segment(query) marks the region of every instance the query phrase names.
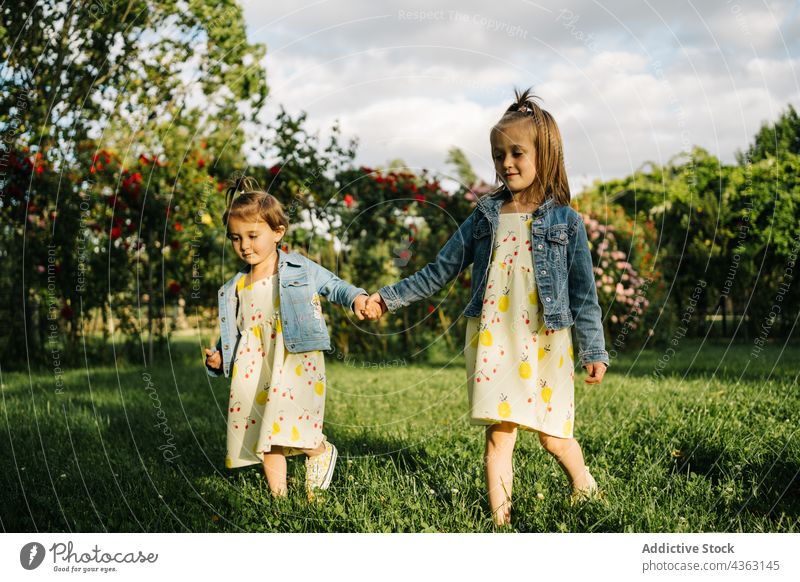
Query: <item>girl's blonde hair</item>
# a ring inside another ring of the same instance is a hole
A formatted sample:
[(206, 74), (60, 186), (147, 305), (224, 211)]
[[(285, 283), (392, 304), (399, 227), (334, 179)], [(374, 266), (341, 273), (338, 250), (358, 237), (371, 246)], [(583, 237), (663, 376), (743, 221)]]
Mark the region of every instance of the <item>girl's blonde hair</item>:
[(242, 219), (249, 219), (254, 221), (261, 220), (265, 221), (273, 231), (279, 230), (279, 227), (284, 227), (284, 232), (288, 232), (289, 222), (282, 204), (272, 195), (261, 190), (257, 182), (253, 177), (241, 176), (233, 182), (226, 192), (226, 210), (223, 215), (223, 223), (227, 226), (228, 222), (231, 217)]
[(529, 126), (534, 149), (536, 176), (530, 190), (524, 194), (523, 198), (533, 197), (533, 201), (542, 201), (547, 197), (552, 197), (557, 205), (569, 205), (571, 196), (565, 167), (561, 134), (553, 116), (547, 111), (541, 108), (535, 101), (539, 97), (532, 95), (530, 88), (521, 93), (515, 88), (515, 102), (510, 105), (504, 114), (491, 130), (490, 139), (512, 124), (525, 123)]

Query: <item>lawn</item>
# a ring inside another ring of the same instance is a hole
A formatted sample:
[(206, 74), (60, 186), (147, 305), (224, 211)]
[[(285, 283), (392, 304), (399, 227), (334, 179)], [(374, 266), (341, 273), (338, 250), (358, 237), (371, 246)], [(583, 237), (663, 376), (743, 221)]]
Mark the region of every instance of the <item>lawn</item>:
[[(62, 391), (57, 392), (52, 371), (2, 374), (3, 443), (0, 447), (4, 470), (0, 479), (0, 524), (5, 531), (99, 532), (156, 531), (269, 531), (274, 532), (493, 531), (485, 500), (481, 460), (484, 432), (468, 425), (463, 359), (377, 368), (328, 358), (329, 390), (325, 431), (341, 452), (336, 476), (322, 503), (309, 505), (303, 492), (303, 466), (299, 458), (290, 459), (290, 497), (272, 499), (259, 467), (225, 470), (225, 413), (229, 389), (224, 379), (208, 379), (197, 355), (200, 349), (186, 340), (173, 342), (162, 363), (150, 369), (125, 365), (66, 371)], [(587, 387), (576, 373), (576, 435), (606, 498), (574, 508), (568, 502), (567, 482), (556, 462), (544, 452), (534, 434), (521, 433), (516, 454), (513, 529), (526, 532), (634, 532), (649, 531), (800, 532), (800, 518), (797, 365), (800, 347), (771, 346), (753, 360), (749, 345), (715, 346), (685, 340), (657, 378), (652, 373), (664, 351), (656, 350), (622, 356), (614, 362), (601, 387)]]

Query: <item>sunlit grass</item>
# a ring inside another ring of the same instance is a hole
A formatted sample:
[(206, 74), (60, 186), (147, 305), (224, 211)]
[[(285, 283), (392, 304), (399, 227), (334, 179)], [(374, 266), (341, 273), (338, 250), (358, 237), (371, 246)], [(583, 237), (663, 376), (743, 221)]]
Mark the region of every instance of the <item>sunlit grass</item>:
[[(493, 531), (485, 501), (482, 469), (483, 431), (468, 424), (463, 361), (458, 357), (449, 362), (380, 368), (327, 360), (330, 388), (326, 412), (326, 433), (341, 453), (333, 483), (322, 504), (308, 504), (302, 489), (303, 465), (299, 459), (290, 459), (290, 498), (273, 500), (258, 466), (232, 471), (224, 469), (226, 380), (208, 378), (197, 355), (197, 345), (181, 340), (152, 369), (126, 365), (66, 371), (62, 393), (56, 394), (52, 372), (4, 374), (2, 396), (4, 436), (0, 519), (5, 531)], [(800, 455), (797, 434), (800, 400), (795, 382), (799, 349), (771, 348), (752, 361), (747, 347), (704, 346), (687, 340), (659, 377), (651, 374), (663, 352), (653, 350), (617, 359), (600, 387), (588, 388), (576, 373), (576, 433), (592, 471), (605, 491), (605, 501), (569, 506), (567, 482), (556, 462), (541, 449), (534, 434), (521, 433), (515, 457), (514, 528), (525, 531), (799, 531), (800, 501), (797, 496)]]

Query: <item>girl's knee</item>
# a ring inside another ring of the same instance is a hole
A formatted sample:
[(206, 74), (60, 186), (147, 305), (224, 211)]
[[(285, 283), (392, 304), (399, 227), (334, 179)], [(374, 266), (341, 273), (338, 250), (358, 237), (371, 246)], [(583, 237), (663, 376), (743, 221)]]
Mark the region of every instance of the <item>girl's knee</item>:
[(548, 452), (557, 457), (560, 457), (567, 449), (573, 439), (568, 439), (556, 437), (539, 432), (539, 439), (541, 444)]
[(486, 430), (486, 441), (491, 446), (501, 446), (515, 443), (518, 425), (510, 422), (501, 422), (495, 424), (489, 425)]
[(488, 426), (486, 430), (488, 436), (493, 436), (497, 435), (502, 436), (516, 436), (517, 429), (518, 425), (515, 423), (504, 421), (503, 422), (495, 423)]

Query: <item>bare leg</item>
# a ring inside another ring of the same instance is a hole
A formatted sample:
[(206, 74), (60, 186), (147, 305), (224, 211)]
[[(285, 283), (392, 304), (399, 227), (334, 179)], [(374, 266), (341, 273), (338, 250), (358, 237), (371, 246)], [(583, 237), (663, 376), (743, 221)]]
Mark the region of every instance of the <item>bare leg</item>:
[(321, 454), (325, 451), (325, 443), (324, 438), (317, 447), (313, 449), (303, 449), (304, 454), (308, 457), (312, 457)]
[(287, 496), (287, 468), (286, 459), (282, 447), (278, 446), (273, 446), (270, 451), (263, 454), (263, 465), (264, 473), (273, 496)]
[(559, 463), (567, 475), (573, 488), (580, 490), (584, 490), (590, 485), (586, 475), (584, 460), (581, 448), (576, 439), (572, 438), (567, 439), (556, 437), (539, 432), (539, 438), (542, 445)]
[(512, 458), (517, 432), (517, 425), (508, 421), (488, 426), (486, 430), (485, 465), (485, 471), (489, 503), (495, 525), (504, 525), (510, 523), (511, 500), (513, 479), (513, 469)]

